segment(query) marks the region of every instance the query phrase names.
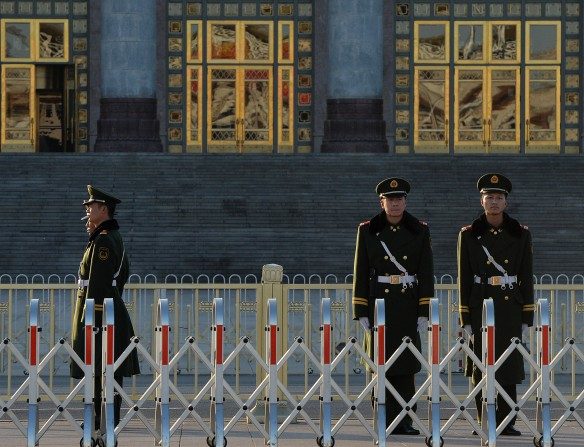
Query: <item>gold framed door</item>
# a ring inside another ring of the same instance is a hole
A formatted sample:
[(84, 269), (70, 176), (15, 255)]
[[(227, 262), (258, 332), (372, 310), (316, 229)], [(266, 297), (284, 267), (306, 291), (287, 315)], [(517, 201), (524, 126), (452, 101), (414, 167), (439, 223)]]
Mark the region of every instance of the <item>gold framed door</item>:
[(269, 66), (251, 66), (241, 67), (225, 66), (217, 67), (213, 66), (208, 68), (208, 113), (207, 138), (210, 151), (227, 152), (243, 152), (244, 150), (256, 152), (271, 152), (273, 143), (273, 68)]
[(34, 152), (36, 147), (35, 107), (35, 66), (31, 64), (2, 65), (2, 92), (1, 103), (2, 131), (0, 140), (3, 152)]
[(454, 137), (456, 150), (462, 152), (519, 152), (519, 94), (520, 80), (518, 67), (455, 67)]
[(416, 67), (414, 74), (415, 81), (414, 88), (414, 148), (416, 152), (441, 153), (448, 153), (449, 149), (449, 67), (431, 66), (424, 67)]

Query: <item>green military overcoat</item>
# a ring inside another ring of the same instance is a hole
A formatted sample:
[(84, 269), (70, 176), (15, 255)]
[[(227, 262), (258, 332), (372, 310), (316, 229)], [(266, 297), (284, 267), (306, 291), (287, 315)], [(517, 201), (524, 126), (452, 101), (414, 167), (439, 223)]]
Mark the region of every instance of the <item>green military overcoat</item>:
[[(465, 227), (460, 231), (458, 241), (459, 312), (461, 325), (472, 325), (474, 337), (473, 350), (480, 360), (482, 355), (482, 339), (481, 335), (483, 300), (490, 297), (494, 300), (495, 319), (495, 352), (497, 360), (507, 348), (513, 337), (522, 338), (522, 322), (532, 326), (535, 306), (534, 299), (531, 234), (528, 229), (505, 213), (501, 228), (492, 228), (483, 214), (469, 226)], [(501, 366), (496, 373), (496, 379), (501, 384), (519, 384), (524, 378), (524, 362), (519, 352), (515, 351)], [(517, 276), (517, 282), (513, 288), (487, 284), (487, 278), (503, 275), (488, 259), (481, 245), (485, 246), (495, 261), (506, 270), (509, 276)], [(481, 379), (481, 372), (467, 359), (466, 375), (471, 376), (475, 384)], [(480, 284), (475, 280), (475, 276), (481, 278)]]
[[(369, 318), (371, 327), (373, 327), (375, 300), (382, 297), (385, 301), (386, 315), (386, 355), (388, 359), (401, 344), (404, 337), (409, 336), (420, 349), (420, 337), (417, 331), (417, 320), (419, 316), (428, 317), (429, 300), (434, 294), (433, 258), (428, 226), (406, 212), (398, 225), (390, 225), (384, 211), (369, 221), (363, 223), (358, 227), (354, 266), (353, 299), (353, 314), (355, 319), (365, 316)], [(407, 271), (409, 275), (417, 275), (417, 284), (404, 288), (399, 284), (378, 283), (377, 276), (399, 275), (403, 273), (391, 262), (380, 241), (385, 243), (392, 254)], [(406, 375), (418, 372), (421, 366), (419, 361), (407, 350), (387, 372), (387, 375)], [(365, 335), (365, 348), (373, 360), (373, 348), (370, 332)]]
[[(79, 277), (82, 281), (89, 280), (88, 286), (79, 286), (75, 308), (72, 331), (73, 348), (84, 362), (84, 350), (85, 298), (91, 298), (95, 299), (95, 326), (102, 327), (103, 303), (105, 298), (114, 298), (115, 334), (115, 358), (117, 359), (129, 344), (134, 332), (131, 320), (122, 298), (123, 290), (129, 275), (129, 264), (127, 256), (124, 251), (123, 243), (116, 220), (112, 219), (104, 222), (93, 231), (86, 246), (85, 250), (79, 269)], [(116, 375), (130, 376), (140, 373), (137, 353), (134, 349), (116, 371)], [(96, 356), (95, 360), (96, 370), (101, 370), (101, 332), (96, 334), (95, 345)], [(84, 376), (82, 369), (72, 360), (71, 365), (71, 376), (79, 379)], [(112, 285), (114, 277), (119, 268), (119, 274), (116, 279), (116, 285)]]

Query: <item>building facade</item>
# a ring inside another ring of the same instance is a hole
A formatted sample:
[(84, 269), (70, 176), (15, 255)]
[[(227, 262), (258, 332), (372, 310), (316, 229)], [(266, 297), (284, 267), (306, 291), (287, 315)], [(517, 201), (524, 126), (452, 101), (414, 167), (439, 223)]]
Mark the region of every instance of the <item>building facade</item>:
[(55, 1), (0, 1), (1, 32), (0, 37), (1, 93), (0, 152), (72, 152), (127, 151), (213, 154), (242, 153), (287, 154), (333, 152), (373, 152), (395, 154), (582, 154), (582, 3), (576, 0), (538, 1), (384, 1), (380, 0), (180, 1), (145, 0)]

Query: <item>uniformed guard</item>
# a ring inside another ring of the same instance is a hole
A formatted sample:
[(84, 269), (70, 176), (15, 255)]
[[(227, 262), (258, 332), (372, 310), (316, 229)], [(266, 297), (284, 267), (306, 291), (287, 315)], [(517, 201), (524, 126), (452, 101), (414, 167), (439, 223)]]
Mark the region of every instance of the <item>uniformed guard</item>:
[[(532, 271), (532, 244), (530, 231), (506, 213), (508, 195), (513, 187), (510, 180), (501, 174), (490, 173), (481, 176), (476, 185), (480, 193), (480, 202), (484, 212), (469, 226), (462, 228), (458, 240), (459, 314), (461, 323), (468, 335), (473, 338), (473, 350), (480, 360), (482, 349), (482, 339), (481, 335), (483, 299), (493, 298), (495, 315), (495, 348), (496, 360), (509, 346), (513, 337), (521, 338), (533, 321), (534, 309), (534, 291)], [(496, 380), (516, 403), (517, 397), (516, 385), (522, 382), (525, 375), (522, 355), (515, 351), (496, 372)], [(501, 423), (510, 411), (510, 407), (501, 397), (497, 402), (497, 424)], [(471, 376), (474, 385), (481, 379), (481, 371), (468, 360), (466, 375)], [(521, 436), (520, 432), (514, 427), (515, 417), (500, 434), (511, 436)], [(481, 419), (481, 393), (475, 397), (479, 420)]]
[[(382, 297), (385, 301), (386, 317), (386, 361), (401, 344), (404, 337), (410, 337), (420, 350), (420, 331), (427, 331), (429, 302), (434, 293), (433, 260), (429, 230), (426, 224), (405, 211), (410, 185), (406, 180), (395, 177), (380, 182), (376, 188), (382, 212), (358, 226), (354, 265), (353, 297), (352, 301), (354, 318), (359, 320), (365, 330), (365, 346), (369, 355), (373, 358), (372, 330), (375, 300)], [(422, 369), (420, 363), (409, 351), (405, 351), (387, 371), (385, 375), (407, 403), (415, 393), (414, 374)], [(387, 427), (397, 417), (402, 408), (395, 398), (386, 390), (386, 402), (388, 410), (386, 414)], [(419, 431), (412, 426), (411, 418), (407, 415), (394, 430), (393, 434), (418, 435)]]
[[(116, 329), (115, 346), (115, 354), (116, 360), (125, 349), (134, 335), (134, 331), (128, 312), (122, 299), (122, 294), (129, 275), (129, 264), (117, 221), (113, 218), (116, 206), (120, 200), (88, 184), (89, 198), (83, 202), (87, 215), (81, 220), (87, 220), (86, 226), (90, 236), (79, 269), (78, 290), (72, 330), (73, 348), (83, 361), (84, 351), (85, 300), (92, 297), (95, 301), (95, 326), (101, 331), (104, 298), (113, 298)], [(95, 429), (99, 430), (101, 419), (101, 407), (100, 402), (102, 387), (101, 335), (98, 331), (95, 340), (95, 379), (94, 383), (95, 399)], [(115, 379), (122, 387), (124, 378), (140, 373), (137, 354), (135, 349), (115, 372)], [(114, 403), (115, 425), (120, 420), (121, 396), (116, 393)], [(71, 376), (78, 379), (83, 378), (83, 371), (75, 362), (71, 362)]]

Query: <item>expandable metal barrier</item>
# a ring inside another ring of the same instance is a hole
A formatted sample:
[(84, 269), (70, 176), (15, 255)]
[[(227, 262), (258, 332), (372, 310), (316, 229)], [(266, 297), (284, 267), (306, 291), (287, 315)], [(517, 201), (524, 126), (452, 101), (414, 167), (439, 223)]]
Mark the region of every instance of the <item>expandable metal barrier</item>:
[[(466, 419), (484, 443), (496, 447), (497, 437), (513, 417), (519, 417), (532, 433), (536, 447), (553, 447), (556, 433), (571, 415), (584, 429), (584, 421), (575, 411), (584, 398), (583, 389), (572, 403), (568, 401), (551, 381), (551, 371), (565, 355), (573, 353), (584, 362), (584, 355), (571, 337), (554, 357), (550, 359), (550, 314), (548, 300), (539, 299), (536, 325), (538, 356), (535, 361), (516, 337), (507, 348), (495, 362), (495, 331), (493, 299), (484, 300), (482, 333), (483, 343), (482, 363), (476, 356), (464, 338), (460, 337), (444, 357), (440, 356), (440, 328), (438, 299), (430, 300), (428, 332), (428, 360), (424, 358), (409, 337), (404, 338), (399, 348), (386, 360), (385, 339), (386, 326), (384, 300), (378, 299), (375, 304), (374, 357), (373, 362), (353, 336), (333, 359), (332, 351), (332, 319), (330, 298), (321, 301), (321, 345), (320, 360), (306, 345), (302, 337), (298, 337), (282, 356), (278, 358), (278, 332), (276, 299), (267, 301), (266, 356), (265, 361), (244, 335), (233, 350), (224, 357), (225, 312), (223, 298), (213, 300), (212, 360), (205, 355), (193, 337), (189, 336), (171, 359), (169, 342), (171, 329), (169, 303), (163, 290), (157, 306), (156, 341), (156, 360), (135, 336), (119, 358), (115, 358), (115, 327), (113, 298), (104, 300), (102, 342), (103, 376), (105, 397), (101, 402), (105, 422), (102, 433), (94, 433), (93, 411), (96, 400), (93, 395), (94, 359), (94, 300), (86, 299), (85, 318), (85, 363), (81, 360), (67, 341), (63, 338), (40, 360), (39, 300), (31, 299), (27, 360), (8, 338), (0, 346), (0, 351), (9, 350), (29, 375), (6, 403), (0, 399), (0, 418), (7, 415), (27, 440), (27, 447), (34, 447), (61, 414), (80, 436), (82, 447), (115, 446), (119, 434), (135, 416), (139, 418), (154, 438), (156, 445), (168, 447), (172, 437), (190, 415), (206, 434), (208, 446), (226, 445), (229, 432), (244, 417), (256, 427), (270, 446), (277, 446), (279, 437), (300, 414), (315, 434), (318, 447), (333, 447), (335, 436), (352, 415), (358, 420), (378, 445), (386, 445), (387, 437), (405, 416), (409, 415), (424, 435), (428, 447), (442, 447), (444, 436), (460, 416)], [(420, 361), (428, 376), (409, 402), (405, 401), (385, 377), (385, 373), (407, 349)], [(516, 349), (537, 373), (537, 378), (515, 403), (495, 380), (495, 372)], [(61, 403), (39, 375), (61, 349), (86, 373)], [(135, 348), (155, 372), (154, 380), (134, 403), (114, 379), (114, 373)], [(460, 351), (464, 352), (483, 373), (483, 377), (461, 403), (439, 375)], [(278, 373), (298, 349), (318, 368), (318, 379), (298, 402), (278, 377)], [(224, 372), (243, 350), (252, 355), (265, 377), (244, 402), (224, 378)], [(192, 352), (209, 369), (210, 377), (191, 401), (187, 400), (170, 378), (170, 373), (188, 352)], [(344, 360), (356, 353), (373, 372), (372, 378), (353, 401), (333, 379), (332, 372)], [(384, 393), (387, 388), (403, 408), (389, 426), (385, 426), (386, 405)], [(66, 407), (83, 389), (83, 424), (78, 424)], [(56, 409), (40, 428), (38, 406), (43, 391)], [(413, 410), (413, 405), (425, 395), (429, 402), (429, 429), (425, 426)], [(467, 408), (481, 390), (483, 395), (483, 417), (481, 426), (470, 414)], [(510, 405), (511, 412), (497, 427), (495, 413), (496, 393)], [(28, 391), (28, 425), (18, 419), (12, 407)], [(374, 420), (372, 426), (357, 407), (374, 392)], [(303, 408), (317, 393), (320, 406), (319, 425), (315, 424)], [(114, 392), (119, 393), (129, 409), (114, 427)], [(534, 393), (537, 397), (537, 421), (534, 425), (521, 410)], [(552, 427), (550, 405), (553, 392), (566, 410)], [(445, 423), (441, 424), (441, 393), (455, 405), (455, 411)], [(153, 392), (156, 402), (154, 426), (147, 418), (141, 408)], [(332, 418), (332, 395), (337, 395), (347, 409), (336, 422)], [(209, 423), (195, 409), (208, 393), (211, 399)], [(260, 423), (252, 409), (263, 393), (266, 405), (264, 424)], [(278, 424), (278, 393), (282, 394), (292, 409)], [(175, 395), (183, 411), (174, 422), (170, 419), (170, 393)], [(225, 420), (223, 404), (227, 395), (239, 408), (231, 419)]]

